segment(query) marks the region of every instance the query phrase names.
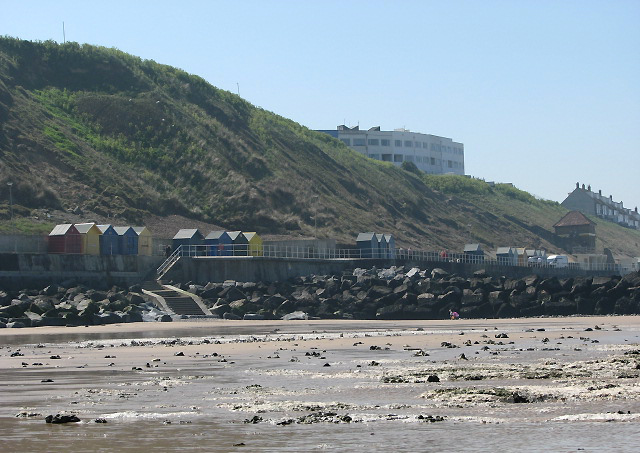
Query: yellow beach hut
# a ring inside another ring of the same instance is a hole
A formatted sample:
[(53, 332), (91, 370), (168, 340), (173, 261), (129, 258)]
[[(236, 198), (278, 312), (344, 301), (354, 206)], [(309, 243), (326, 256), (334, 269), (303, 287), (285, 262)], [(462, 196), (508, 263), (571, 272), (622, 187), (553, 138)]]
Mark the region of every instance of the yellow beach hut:
[(249, 251), (248, 256), (263, 256), (263, 242), (260, 236), (255, 232), (243, 232), (243, 234), (248, 241)]
[(150, 230), (143, 226), (133, 227), (133, 229), (138, 236), (138, 255), (145, 255), (149, 256), (153, 254), (152, 242), (152, 236)]
[(82, 239), (82, 253), (90, 255), (100, 255), (100, 238), (101, 232), (95, 223), (82, 223), (78, 224), (73, 224), (78, 231)]

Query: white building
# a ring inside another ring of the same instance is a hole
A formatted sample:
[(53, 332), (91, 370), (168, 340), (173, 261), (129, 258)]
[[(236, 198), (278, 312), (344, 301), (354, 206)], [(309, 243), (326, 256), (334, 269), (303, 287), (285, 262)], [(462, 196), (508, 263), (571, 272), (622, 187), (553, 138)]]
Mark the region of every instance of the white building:
[(453, 174), (464, 175), (464, 145), (447, 138), (428, 134), (416, 133), (403, 128), (390, 131), (381, 131), (379, 127), (374, 127), (368, 130), (360, 130), (358, 126), (352, 128), (342, 125), (335, 130), (320, 130), (340, 140), (348, 146), (366, 156), (378, 160), (392, 162), (397, 165), (401, 165), (405, 161), (414, 163), (421, 171), (432, 174)]

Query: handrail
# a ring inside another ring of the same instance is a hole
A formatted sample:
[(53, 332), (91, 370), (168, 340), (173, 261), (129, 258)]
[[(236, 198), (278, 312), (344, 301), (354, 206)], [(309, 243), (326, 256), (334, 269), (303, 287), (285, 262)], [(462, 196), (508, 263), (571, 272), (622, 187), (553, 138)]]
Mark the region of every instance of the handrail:
[(187, 245), (178, 246), (173, 252), (157, 270), (158, 274), (164, 274), (181, 256), (214, 258), (235, 257), (264, 257), (298, 259), (394, 259), (404, 261), (442, 263), (459, 263), (476, 264), (488, 267), (525, 267), (533, 269), (539, 268), (579, 270), (594, 271), (607, 271), (619, 273), (623, 275), (636, 270), (636, 266), (625, 266), (620, 264), (604, 263), (569, 263), (564, 267), (559, 267), (545, 262), (537, 263), (529, 263), (516, 256), (502, 257), (495, 259), (486, 258), (481, 255), (420, 250), (387, 248), (383, 249), (373, 248), (356, 248), (344, 249), (270, 245), (233, 244), (213, 245)]
[(182, 255), (182, 246), (178, 246), (173, 252), (157, 269), (157, 274), (161, 277), (167, 272), (169, 268), (179, 260)]

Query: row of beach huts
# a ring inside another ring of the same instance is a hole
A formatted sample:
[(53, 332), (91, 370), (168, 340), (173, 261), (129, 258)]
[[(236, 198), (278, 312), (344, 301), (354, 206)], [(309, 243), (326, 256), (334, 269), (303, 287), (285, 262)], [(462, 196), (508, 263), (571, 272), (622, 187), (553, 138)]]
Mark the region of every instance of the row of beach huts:
[[(55, 254), (119, 255), (153, 255), (153, 239), (151, 233), (146, 227), (102, 225), (93, 223), (80, 223), (78, 224), (64, 224), (56, 225), (48, 236), (48, 252)], [(226, 231), (212, 231), (206, 237), (197, 229), (181, 229), (172, 239), (170, 250), (176, 250), (182, 246), (182, 254), (189, 256), (263, 256), (263, 245), (261, 237), (256, 232)]]
[(47, 237), (48, 253), (57, 254), (117, 255), (153, 255), (153, 240), (150, 231), (145, 227), (102, 225), (91, 223), (80, 223), (78, 224), (62, 224), (56, 225)]

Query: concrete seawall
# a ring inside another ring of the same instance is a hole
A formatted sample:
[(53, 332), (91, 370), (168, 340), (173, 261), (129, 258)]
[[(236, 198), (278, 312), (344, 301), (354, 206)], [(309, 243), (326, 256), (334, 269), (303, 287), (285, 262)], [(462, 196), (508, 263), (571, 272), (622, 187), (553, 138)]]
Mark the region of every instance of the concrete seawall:
[(348, 269), (377, 267), (381, 269), (396, 266), (418, 267), (422, 269), (440, 267), (448, 272), (470, 277), (475, 270), (485, 269), (490, 276), (506, 276), (512, 278), (521, 278), (535, 273), (542, 277), (556, 276), (562, 278), (592, 275), (609, 276), (611, 271), (588, 271), (576, 269), (533, 268), (510, 266), (487, 266), (483, 264), (448, 262), (432, 262), (395, 259), (335, 259), (329, 260), (258, 257), (182, 257), (163, 279), (201, 284), (231, 280), (246, 282), (267, 282), (282, 281), (296, 276), (339, 274)]
[(59, 284), (66, 282), (80, 283), (94, 287), (109, 287), (113, 285), (128, 286), (140, 282), (149, 277), (154, 278), (156, 269), (165, 257), (153, 256), (119, 255), (107, 256), (83, 255), (26, 254), (0, 253), (0, 289), (42, 288), (53, 283)]

